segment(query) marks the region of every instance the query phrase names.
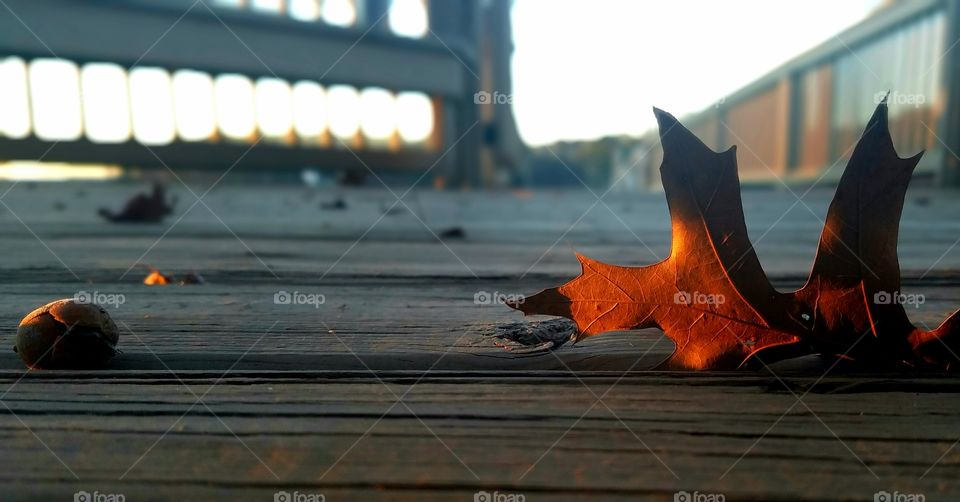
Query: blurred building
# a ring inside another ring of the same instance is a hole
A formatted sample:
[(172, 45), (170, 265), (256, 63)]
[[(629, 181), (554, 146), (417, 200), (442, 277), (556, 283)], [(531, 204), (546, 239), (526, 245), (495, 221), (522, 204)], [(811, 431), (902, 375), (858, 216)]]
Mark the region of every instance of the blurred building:
[(35, 160), (148, 167), (196, 168), (273, 170), (308, 166), (365, 173), (367, 169), (441, 179), (451, 184), (493, 183), (501, 171), (513, 169), (523, 152), (508, 106), (485, 107), (475, 103), (475, 93), (487, 88), (510, 93), (510, 0), (5, 0), (0, 13), (0, 160)]
[[(817, 180), (838, 180), (856, 142), (878, 102), (889, 90), (890, 126), (896, 148), (903, 157), (926, 151), (915, 175), (942, 185), (960, 185), (960, 161), (954, 152), (960, 152), (960, 49), (954, 49), (960, 39), (960, 2), (948, 0), (913, 0), (887, 3), (868, 18), (821, 45), (792, 60), (702, 112), (680, 119), (710, 147), (720, 151), (737, 144), (740, 178), (745, 183), (811, 183)], [(639, 156), (640, 160), (614, 173), (613, 180), (630, 178), (632, 183), (658, 189), (662, 152), (657, 145), (657, 131), (651, 131), (629, 152), (619, 154), (614, 164)]]
[(649, 144), (645, 141), (631, 141), (619, 145), (611, 152), (610, 165), (610, 174), (611, 192), (631, 192), (651, 188), (654, 181), (649, 178), (652, 174), (649, 156), (654, 146)]

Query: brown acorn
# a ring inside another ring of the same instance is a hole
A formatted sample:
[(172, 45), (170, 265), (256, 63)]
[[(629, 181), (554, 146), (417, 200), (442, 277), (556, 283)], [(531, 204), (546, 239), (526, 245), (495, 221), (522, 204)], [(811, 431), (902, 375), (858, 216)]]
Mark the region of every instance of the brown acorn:
[(94, 369), (102, 367), (118, 353), (119, 330), (106, 311), (96, 304), (79, 302), (74, 299), (61, 299), (39, 307), (23, 318), (18, 327), (15, 350), (30, 369)]

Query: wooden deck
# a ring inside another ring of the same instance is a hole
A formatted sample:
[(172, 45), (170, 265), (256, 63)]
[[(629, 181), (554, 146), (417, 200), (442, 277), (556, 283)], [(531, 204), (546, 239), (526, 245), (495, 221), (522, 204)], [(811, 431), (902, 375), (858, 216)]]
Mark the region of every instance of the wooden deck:
[[(503, 305), (475, 303), (477, 293), (528, 294), (562, 282), (579, 272), (571, 249), (617, 264), (647, 264), (666, 254), (670, 240), (666, 207), (660, 194), (610, 194), (600, 204), (589, 192), (409, 193), (397, 214), (383, 215), (396, 199), (386, 190), (348, 190), (346, 211), (320, 210), (335, 193), (280, 186), (220, 185), (181, 218), (196, 200), (184, 187), (172, 186), (181, 199), (176, 214), (162, 225), (116, 226), (97, 220), (96, 207), (115, 206), (142, 184), (0, 185), (0, 250), (0, 318), (11, 346), (18, 319), (41, 303), (79, 293), (123, 296), (123, 303), (108, 309), (122, 329), (122, 354), (106, 372), (26, 372), (13, 351), (0, 351), (0, 499), (70, 500), (78, 491), (125, 495), (126, 500), (272, 500), (279, 491), (336, 500), (474, 500), (478, 492), (525, 496), (525, 500), (675, 500), (676, 493), (723, 494), (727, 500), (874, 500), (874, 493), (924, 494), (926, 501), (960, 499), (960, 380), (937, 376), (849, 375), (807, 363), (801, 373), (788, 364), (763, 373), (680, 374), (651, 371), (673, 348), (657, 331), (608, 334), (550, 352), (524, 354), (502, 350), (489, 335), (508, 323), (525, 320)], [(911, 189), (900, 234), (906, 293), (923, 293), (927, 300), (910, 316), (932, 326), (960, 304), (960, 194)], [(831, 191), (809, 192), (800, 204), (788, 191), (746, 191), (747, 223), (764, 267), (781, 288), (798, 287), (810, 265)], [(143, 287), (141, 262), (174, 274), (195, 270), (209, 281), (201, 286)], [(324, 295), (320, 306), (275, 304), (274, 294)], [(462, 225), (467, 237), (440, 242), (433, 233)], [(201, 195), (212, 181), (190, 186)]]

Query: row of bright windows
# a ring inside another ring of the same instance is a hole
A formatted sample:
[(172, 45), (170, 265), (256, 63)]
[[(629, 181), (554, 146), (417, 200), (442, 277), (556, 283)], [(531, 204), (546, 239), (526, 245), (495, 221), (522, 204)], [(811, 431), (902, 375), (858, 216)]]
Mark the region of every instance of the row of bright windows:
[(121, 143), (133, 139), (146, 145), (165, 145), (177, 140), (192, 142), (220, 139), (248, 142), (259, 136), (289, 144), (326, 145), (331, 137), (349, 144), (361, 136), (371, 145), (387, 144), (396, 139), (407, 145), (425, 145), (435, 127), (433, 103), (426, 94), (414, 92), (395, 93), (381, 88), (358, 89), (343, 85), (322, 86), (312, 81), (289, 82), (275, 78), (250, 79), (239, 74), (223, 74), (215, 76), (194, 70), (179, 70), (172, 73), (160, 68), (139, 67), (130, 71), (111, 63), (91, 63), (78, 67), (75, 63), (59, 59), (40, 58), (28, 62), (16, 57), (0, 59), (0, 136), (21, 139), (33, 135), (44, 141), (73, 141), (83, 137), (98, 143)]
[[(241, 9), (248, 9), (254, 12), (277, 15), (286, 15), (294, 19), (305, 22), (321, 21), (334, 26), (347, 27), (356, 25), (359, 16), (358, 11), (357, 0), (213, 0), (216, 6)], [(418, 38), (425, 36), (429, 31), (429, 18), (426, 0), (391, 0), (387, 16), (387, 22), (392, 32), (399, 36)]]

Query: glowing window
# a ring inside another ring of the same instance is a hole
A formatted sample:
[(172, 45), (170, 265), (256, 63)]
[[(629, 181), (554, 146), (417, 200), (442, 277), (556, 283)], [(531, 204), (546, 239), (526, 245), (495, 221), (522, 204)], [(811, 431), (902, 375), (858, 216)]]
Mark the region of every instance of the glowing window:
[(283, 12), (283, 0), (251, 0), (251, 9), (258, 12), (275, 14), (279, 14)]
[(432, 133), (435, 125), (433, 103), (427, 95), (417, 92), (403, 92), (396, 95), (396, 114), (398, 122), (398, 132), (403, 141), (409, 143), (421, 143), (426, 141)]
[(357, 20), (357, 10), (353, 0), (323, 0), (321, 10), (321, 14), (323, 21), (331, 25), (343, 27), (349, 27), (354, 25)]
[(395, 35), (412, 38), (420, 38), (426, 35), (429, 29), (429, 23), (427, 7), (424, 0), (392, 0), (388, 13), (388, 21), (390, 29)]
[(367, 88), (360, 94), (360, 116), (361, 128), (365, 136), (374, 140), (386, 140), (393, 134), (396, 128), (396, 121), (395, 100), (393, 94), (385, 89), (377, 88)]
[(265, 78), (257, 81), (255, 93), (257, 120), (261, 131), (266, 137), (275, 138), (285, 138), (291, 131), (293, 126), (292, 93), (290, 85), (283, 80), (272, 78)]
[(131, 132), (128, 86), (126, 71), (118, 65), (105, 63), (86, 64), (81, 70), (82, 101), (84, 116), (84, 128), (87, 138), (94, 142), (105, 143), (119, 143), (129, 140)]
[(316, 139), (323, 134), (327, 127), (327, 99), (325, 91), (319, 84), (308, 81), (302, 81), (295, 84), (293, 88), (293, 120), (296, 131), (302, 139)]
[(256, 129), (256, 115), (254, 105), (254, 87), (250, 79), (241, 75), (227, 74), (216, 77), (214, 85), (217, 119), (220, 130), (226, 138), (238, 140), (248, 140), (252, 138)]
[(329, 126), (331, 133), (336, 137), (347, 142), (352, 139), (359, 130), (360, 122), (360, 98), (356, 89), (349, 86), (338, 85), (328, 88)]
[(214, 105), (214, 94), (213, 79), (206, 73), (189, 70), (181, 70), (174, 74), (172, 83), (173, 87), (176, 124), (177, 133), (183, 141), (201, 141), (208, 140), (216, 134), (216, 111)]
[(213, 5), (217, 7), (240, 8), (245, 6), (245, 0), (213, 0)]
[(134, 137), (140, 142), (147, 145), (162, 145), (172, 143), (175, 138), (175, 126), (174, 107), (170, 74), (165, 70), (158, 68), (134, 68), (129, 75), (130, 96)]
[(42, 140), (53, 141), (64, 140), (68, 141), (79, 139), (82, 133), (82, 117), (79, 78), (79, 72), (76, 64), (61, 60), (44, 58), (32, 61), (29, 66), (29, 82), (35, 135)]
[(321, 16), (320, 0), (290, 0), (289, 7), (289, 15), (293, 18), (301, 21), (305, 21), (309, 22), (318, 20)]
[(0, 61), (0, 111), (0, 135), (21, 139), (26, 137), (30, 134), (31, 128), (30, 110), (27, 73), (27, 65), (21, 58), (7, 58)]

